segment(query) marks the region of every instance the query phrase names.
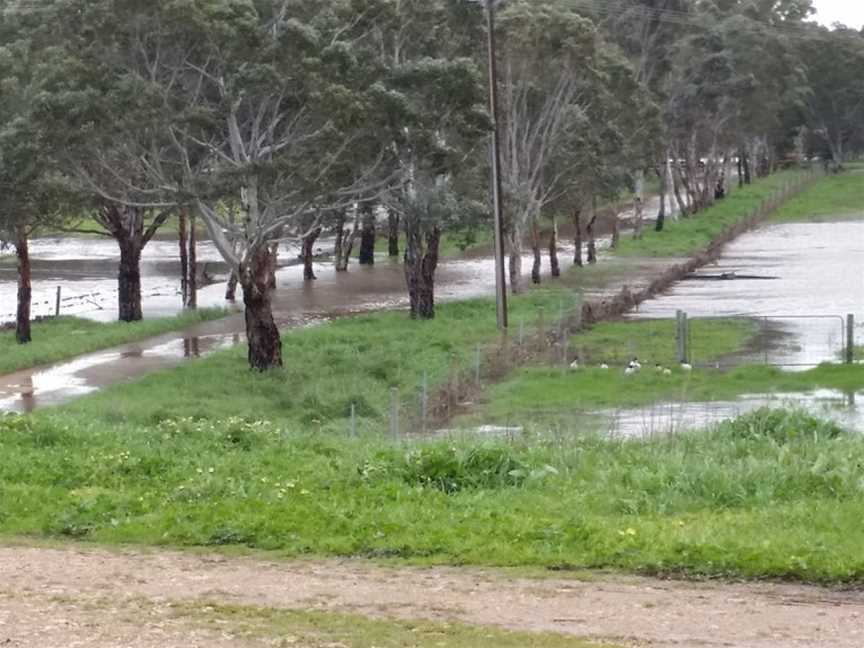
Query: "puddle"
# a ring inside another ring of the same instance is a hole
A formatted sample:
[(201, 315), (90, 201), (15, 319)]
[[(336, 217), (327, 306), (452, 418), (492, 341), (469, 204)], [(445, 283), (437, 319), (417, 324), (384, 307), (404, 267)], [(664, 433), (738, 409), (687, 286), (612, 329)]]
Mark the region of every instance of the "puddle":
[(811, 392), (743, 395), (733, 401), (699, 402), (678, 402), (658, 403), (647, 407), (623, 410), (602, 410), (595, 413), (603, 422), (603, 430), (612, 438), (648, 438), (701, 429), (732, 419), (763, 407), (777, 408), (786, 407), (802, 408), (819, 417), (829, 419), (850, 430), (864, 433), (864, 410), (858, 404), (864, 405), (864, 392), (844, 392), (832, 390), (819, 390)]

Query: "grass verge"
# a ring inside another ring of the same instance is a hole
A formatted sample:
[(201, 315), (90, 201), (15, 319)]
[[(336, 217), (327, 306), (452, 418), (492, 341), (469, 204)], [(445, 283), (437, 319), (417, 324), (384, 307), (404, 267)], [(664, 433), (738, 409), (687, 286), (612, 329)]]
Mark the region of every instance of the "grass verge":
[(613, 648), (612, 644), (592, 642), (566, 635), (550, 633), (511, 632), (489, 627), (481, 627), (455, 623), (371, 619), (363, 616), (315, 611), (297, 611), (221, 605), (172, 606), (172, 611), (176, 616), (210, 624), (221, 631), (228, 627), (233, 634), (247, 637), (268, 639), (289, 637), (291, 645), (300, 645), (306, 648), (330, 648), (337, 646), (356, 648), (496, 648)]
[(528, 434), (512, 442), (470, 439), (396, 444), (374, 437), (357, 439), (295, 432), (274, 424), (237, 419), (213, 421), (175, 419), (148, 426), (118, 425), (66, 412), (4, 418), (0, 424), (0, 529), (2, 535), (66, 538), (100, 542), (182, 546), (239, 545), (291, 555), (395, 557), (417, 563), (544, 567), (550, 569), (610, 568), (642, 573), (758, 578), (781, 578), (826, 583), (864, 583), (864, 487), (859, 466), (864, 465), (864, 439), (798, 412), (761, 411), (704, 433), (649, 440), (614, 441), (581, 434)]
[(690, 218), (683, 218), (674, 223), (668, 220), (662, 233), (647, 229), (638, 241), (628, 237), (622, 239), (614, 253), (619, 256), (636, 256), (661, 257), (686, 256), (706, 247), (726, 229), (752, 214), (762, 201), (770, 197), (785, 185), (800, 178), (802, 172), (794, 171), (784, 171), (759, 180), (732, 193), (725, 199)]
[(14, 331), (0, 331), (0, 375), (27, 368), (50, 364), (91, 352), (185, 328), (198, 323), (224, 317), (226, 313), (223, 309), (202, 309), (181, 314), (176, 317), (152, 319), (131, 323), (120, 322), (100, 323), (81, 318), (64, 316), (32, 323), (32, 343), (25, 345), (16, 344)]
[(774, 214), (773, 219), (781, 221), (820, 220), (839, 217), (864, 217), (864, 174), (850, 172), (838, 175), (825, 177), (808, 190), (791, 199)]

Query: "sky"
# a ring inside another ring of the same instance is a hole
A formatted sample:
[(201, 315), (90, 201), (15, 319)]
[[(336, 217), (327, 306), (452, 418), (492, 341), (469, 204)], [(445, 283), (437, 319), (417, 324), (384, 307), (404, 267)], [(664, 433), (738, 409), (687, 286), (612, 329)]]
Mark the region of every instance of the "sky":
[(821, 23), (829, 26), (836, 22), (840, 22), (850, 27), (860, 29), (864, 23), (864, 0), (813, 0), (813, 4), (817, 11), (815, 18)]

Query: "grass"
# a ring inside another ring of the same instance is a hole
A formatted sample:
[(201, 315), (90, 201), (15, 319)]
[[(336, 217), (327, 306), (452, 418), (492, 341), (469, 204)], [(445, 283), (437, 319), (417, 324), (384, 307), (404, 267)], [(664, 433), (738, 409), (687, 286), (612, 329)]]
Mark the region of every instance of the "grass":
[(864, 439), (798, 412), (758, 412), (704, 433), (649, 440), (612, 441), (573, 431), (557, 434), (529, 433), (512, 442), (470, 439), (396, 444), (373, 436), (357, 439), (301, 432), (252, 418), (203, 421), (175, 419), (145, 426), (116, 423), (63, 411), (2, 419), (0, 429), (0, 535), (75, 539), (95, 542), (204, 547), (243, 546), (293, 556), (353, 556), (398, 559), (425, 564), (464, 564), (575, 569), (609, 568), (639, 573), (718, 577), (779, 578), (825, 583), (864, 583), (864, 488), (859, 467), (864, 463)]
[(331, 648), (336, 645), (348, 648), (612, 648), (611, 644), (591, 642), (567, 635), (548, 633), (512, 632), (489, 627), (472, 626), (459, 623), (370, 619), (360, 615), (314, 611), (298, 611), (236, 606), (189, 604), (172, 606), (173, 615), (209, 624), (223, 632), (227, 626), (234, 635), (268, 639), (289, 637), (290, 645), (300, 645), (306, 648)]
[[(404, 312), (385, 312), (337, 320), (316, 328), (287, 331), (282, 336), (286, 368), (263, 375), (248, 370), (244, 347), (223, 351), (169, 371), (157, 373), (132, 384), (121, 384), (72, 404), (69, 410), (117, 422), (147, 424), (176, 416), (217, 419), (249, 412), (269, 420), (292, 422), (315, 429), (344, 431), (352, 402), (363, 425), (377, 426), (387, 415), (391, 387), (399, 388), (406, 401), (416, 395), (425, 370), (430, 386), (442, 382), (453, 365), (469, 364), (476, 346), (497, 339), (494, 301), (487, 298), (440, 305), (435, 321), (411, 322)], [(543, 289), (515, 298), (511, 303), (513, 317), (535, 320), (538, 307), (546, 306), (547, 313), (557, 312), (560, 303), (572, 298), (572, 293), (561, 289)]]
[[(688, 372), (680, 369), (676, 360), (675, 322), (670, 320), (638, 320), (601, 323), (585, 333), (573, 336), (570, 344), (581, 363), (579, 371), (564, 371), (562, 367), (527, 366), (512, 372), (506, 379), (487, 390), (480, 407), (458, 421), (463, 425), (497, 422), (524, 424), (539, 420), (584, 420), (584, 413), (597, 409), (637, 407), (662, 402), (733, 400), (743, 394), (776, 394), (810, 391), (821, 388), (852, 392), (864, 389), (864, 371), (857, 365), (826, 364), (803, 372), (788, 372), (766, 365), (745, 365), (730, 369), (714, 369), (706, 366), (745, 349), (759, 330), (753, 321), (738, 319), (691, 320), (692, 339), (697, 342), (691, 351), (702, 366)], [(645, 366), (637, 375), (626, 376), (622, 370), (633, 356), (640, 358)], [(673, 370), (668, 376), (654, 370), (656, 363)], [(609, 363), (610, 370), (599, 369), (600, 363)]]
[(225, 316), (225, 311), (221, 309), (204, 309), (181, 314), (176, 317), (151, 319), (133, 323), (122, 322), (100, 323), (81, 318), (65, 316), (32, 323), (32, 343), (25, 345), (16, 344), (14, 331), (0, 331), (0, 375), (14, 372), (22, 369), (50, 364), (98, 350), (155, 336)]
[(785, 221), (820, 220), (842, 216), (864, 217), (864, 175), (851, 172), (824, 178), (807, 191), (793, 198), (777, 211), (774, 216), (775, 220)]
[(800, 171), (784, 171), (759, 180), (732, 193), (725, 199), (690, 218), (683, 218), (676, 222), (667, 219), (666, 226), (661, 233), (648, 228), (641, 239), (635, 240), (629, 237), (623, 237), (614, 253), (619, 256), (636, 256), (663, 257), (686, 256), (706, 247), (727, 228), (736, 224), (748, 216), (759, 206), (762, 201), (769, 198), (786, 184), (794, 181), (800, 177)]

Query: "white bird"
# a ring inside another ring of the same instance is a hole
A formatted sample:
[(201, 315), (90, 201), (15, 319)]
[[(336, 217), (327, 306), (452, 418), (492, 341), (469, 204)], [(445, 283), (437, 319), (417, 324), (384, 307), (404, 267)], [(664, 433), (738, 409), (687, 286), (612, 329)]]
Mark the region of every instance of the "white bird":
[(664, 376), (668, 376), (672, 375), (672, 371), (669, 369), (667, 368), (663, 370), (663, 374)]
[(655, 371), (659, 373), (664, 371), (664, 367), (658, 363), (655, 366)]
[(626, 376), (630, 376), (635, 374), (639, 371), (636, 368), (628, 366), (625, 370), (624, 373)]
[(642, 368), (642, 366), (637, 357), (635, 357), (630, 361), (630, 366), (638, 370)]
[(691, 364), (684, 362), (682, 362), (680, 366), (683, 371), (688, 372), (692, 371), (693, 368)]
[(602, 363), (601, 362), (600, 369), (604, 370), (608, 370), (609, 368), (609, 366), (606, 362)]
[(579, 368), (579, 363), (578, 359), (575, 359), (570, 365), (570, 369), (573, 370), (578, 370)]

